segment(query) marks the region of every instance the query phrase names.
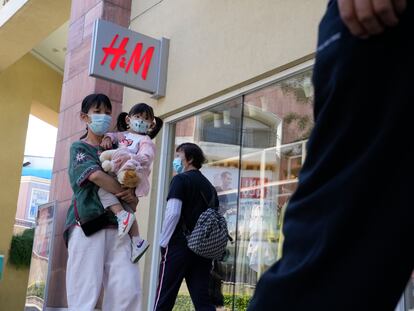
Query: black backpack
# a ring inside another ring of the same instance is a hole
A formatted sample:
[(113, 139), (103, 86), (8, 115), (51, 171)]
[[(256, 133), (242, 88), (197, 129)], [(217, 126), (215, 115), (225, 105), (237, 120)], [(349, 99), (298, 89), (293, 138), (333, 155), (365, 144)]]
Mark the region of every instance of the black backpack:
[(212, 198), (208, 203), (203, 193), (200, 190), (200, 194), (204, 201), (207, 207), (199, 216), (194, 228), (191, 232), (188, 232), (183, 221), (184, 232), (186, 233), (187, 244), (190, 250), (191, 250), (196, 254), (207, 259), (218, 260), (222, 259), (226, 249), (227, 243), (230, 238), (228, 231), (226, 219), (218, 212), (218, 207), (215, 206), (215, 197), (213, 193)]

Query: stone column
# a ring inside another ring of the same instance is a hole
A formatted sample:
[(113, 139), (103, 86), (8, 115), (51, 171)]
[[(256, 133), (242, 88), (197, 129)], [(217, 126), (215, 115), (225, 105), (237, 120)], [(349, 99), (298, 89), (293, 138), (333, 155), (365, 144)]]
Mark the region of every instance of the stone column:
[(48, 298), (46, 303), (47, 307), (63, 307), (67, 305), (66, 299), (65, 276), (67, 257), (67, 253), (62, 234), (67, 210), (70, 204), (72, 194), (67, 173), (69, 150), (71, 143), (78, 139), (85, 132), (85, 128), (79, 119), (82, 99), (90, 93), (104, 93), (111, 99), (113, 107), (113, 115), (116, 116), (121, 110), (122, 105), (123, 87), (103, 80), (93, 78), (88, 76), (88, 69), (91, 45), (93, 23), (96, 19), (101, 18), (128, 28), (130, 20), (131, 0), (72, 0), (71, 13), (66, 57), (60, 109), (56, 151), (55, 156), (51, 189), (51, 201), (55, 201), (57, 205), (55, 234), (52, 241), (51, 268), (50, 280), (48, 286)]

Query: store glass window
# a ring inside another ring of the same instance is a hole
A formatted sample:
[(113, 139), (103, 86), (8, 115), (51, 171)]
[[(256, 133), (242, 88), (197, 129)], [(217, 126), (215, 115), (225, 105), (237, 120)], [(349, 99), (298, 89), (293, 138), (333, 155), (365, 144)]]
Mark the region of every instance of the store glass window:
[[(306, 142), (313, 126), (312, 112), (313, 94), (311, 83), (311, 70), (306, 70), (271, 85), (228, 101), (173, 124), (174, 147), (184, 142), (193, 142), (199, 145), (206, 154), (207, 160), (201, 171), (215, 187), (219, 195), (220, 211), (226, 218), (229, 230), (234, 242), (228, 244), (228, 253), (224, 261), (215, 263), (211, 285), (212, 293), (219, 288), (223, 294), (225, 310), (245, 310), (260, 277), (281, 255), (280, 251), (282, 242), (281, 230), (283, 209), (297, 186), (298, 174), (306, 155)], [(174, 310), (193, 310), (187, 288), (183, 282)]]

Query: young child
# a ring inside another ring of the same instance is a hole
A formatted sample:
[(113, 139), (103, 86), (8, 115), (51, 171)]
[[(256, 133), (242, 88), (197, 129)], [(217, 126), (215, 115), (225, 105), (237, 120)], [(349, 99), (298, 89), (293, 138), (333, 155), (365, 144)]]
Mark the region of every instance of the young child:
[[(103, 148), (110, 149), (115, 144), (124, 144), (131, 152), (129, 156), (131, 159), (130, 163), (137, 163), (134, 165), (139, 181), (134, 193), (138, 198), (148, 195), (150, 186), (149, 177), (151, 171), (151, 167), (155, 154), (155, 145), (152, 140), (159, 132), (163, 124), (162, 120), (154, 115), (153, 109), (148, 105), (144, 103), (140, 103), (133, 106), (129, 112), (120, 114), (117, 121), (117, 128), (119, 132), (113, 133), (107, 133), (104, 137), (101, 144)], [(148, 242), (140, 237), (138, 226), (133, 210), (126, 204), (121, 202), (112, 194), (101, 188), (98, 193), (104, 208), (108, 208), (115, 214), (118, 221), (118, 234), (121, 239), (128, 232), (131, 238), (131, 261), (134, 263), (138, 262), (149, 246)]]

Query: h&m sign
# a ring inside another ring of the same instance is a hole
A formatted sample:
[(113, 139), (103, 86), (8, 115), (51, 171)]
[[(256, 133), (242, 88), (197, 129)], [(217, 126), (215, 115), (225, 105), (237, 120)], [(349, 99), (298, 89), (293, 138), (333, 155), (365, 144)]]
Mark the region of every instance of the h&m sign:
[(130, 30), (107, 21), (98, 19), (95, 23), (93, 33), (91, 55), (89, 67), (89, 75), (96, 77), (101, 78), (152, 94), (154, 98), (159, 98), (165, 96), (169, 44), (169, 40), (164, 38), (158, 40)]

